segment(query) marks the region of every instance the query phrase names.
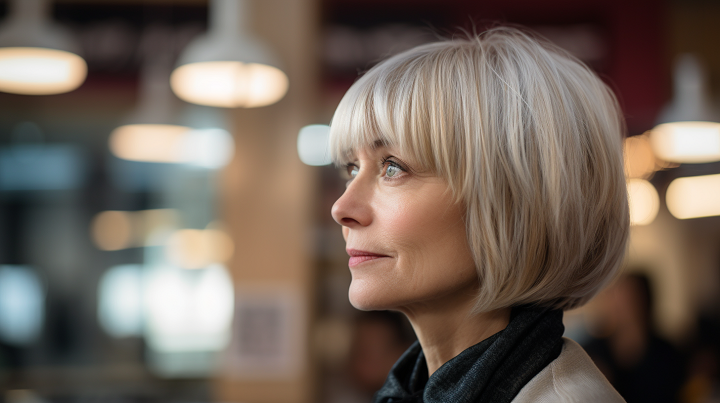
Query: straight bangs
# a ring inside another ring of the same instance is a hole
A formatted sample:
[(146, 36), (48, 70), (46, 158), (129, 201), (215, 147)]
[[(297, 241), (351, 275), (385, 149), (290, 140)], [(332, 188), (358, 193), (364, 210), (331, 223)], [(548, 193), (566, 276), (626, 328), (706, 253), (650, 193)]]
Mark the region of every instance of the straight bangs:
[(424, 45), (397, 55), (373, 67), (350, 88), (341, 101), (331, 122), (330, 139), (330, 152), (334, 163), (339, 166), (352, 162), (358, 150), (367, 147), (387, 146), (395, 148), (402, 156), (413, 162), (418, 169), (440, 176), (447, 181), (453, 194), (459, 198), (462, 192), (459, 188), (460, 179), (466, 177), (457, 171), (460, 165), (458, 159), (463, 153), (461, 142), (451, 138), (454, 134), (453, 125), (455, 109), (441, 92), (450, 86), (456, 86), (450, 74), (448, 53), (453, 53), (455, 49), (448, 49), (445, 42)]
[(444, 179), (458, 202), (464, 203), (467, 239), (476, 264), (480, 284), (475, 311), (480, 312), (523, 304), (537, 304), (568, 310), (584, 304), (619, 273), (629, 230), (629, 216), (622, 160), (623, 117), (612, 91), (586, 66), (557, 47), (516, 29), (500, 27), (471, 38), (422, 45), (397, 55), (373, 67), (351, 87), (338, 106), (331, 125), (330, 152), (336, 165), (350, 163), (362, 147), (390, 146), (420, 169)]

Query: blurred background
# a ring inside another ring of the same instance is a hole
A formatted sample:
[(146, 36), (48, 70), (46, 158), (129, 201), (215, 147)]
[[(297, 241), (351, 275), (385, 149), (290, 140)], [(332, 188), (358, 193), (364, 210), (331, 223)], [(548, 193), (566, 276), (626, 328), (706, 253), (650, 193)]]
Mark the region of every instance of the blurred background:
[(340, 99), (358, 75), (385, 57), (422, 43), (482, 30), (497, 23), (528, 26), (589, 64), (616, 91), (627, 120), (626, 165), (633, 223), (624, 277), (585, 308), (566, 314), (567, 335), (581, 342), (628, 402), (720, 402), (719, 361), (720, 325), (720, 68), (720, 4), (710, 0), (484, 0), (0, 0), (0, 402), (367, 402), (414, 336), (403, 318), (388, 312), (357, 313), (346, 300), (350, 277), (340, 229), (329, 214), (331, 205), (344, 189), (344, 181), (326, 158), (327, 126)]

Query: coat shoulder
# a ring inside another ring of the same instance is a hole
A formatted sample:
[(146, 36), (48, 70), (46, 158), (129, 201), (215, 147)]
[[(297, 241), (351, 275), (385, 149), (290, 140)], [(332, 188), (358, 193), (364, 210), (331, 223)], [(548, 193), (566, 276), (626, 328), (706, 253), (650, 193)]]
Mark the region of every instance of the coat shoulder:
[(572, 403), (577, 402), (624, 403), (625, 401), (611, 385), (599, 370), (581, 346), (571, 339), (563, 338), (563, 347), (560, 355), (525, 385), (513, 401), (513, 403), (548, 403), (553, 402)]

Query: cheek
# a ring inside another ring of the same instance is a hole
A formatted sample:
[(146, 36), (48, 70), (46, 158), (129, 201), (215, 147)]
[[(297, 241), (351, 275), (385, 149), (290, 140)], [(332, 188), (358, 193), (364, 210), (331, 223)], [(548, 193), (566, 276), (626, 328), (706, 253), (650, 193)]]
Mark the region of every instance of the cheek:
[(462, 214), (456, 206), (449, 207), (446, 203), (440, 202), (428, 203), (428, 200), (416, 199), (392, 206), (386, 206), (383, 211), (385, 212), (383, 222), (387, 223), (386, 229), (398, 244), (407, 247), (413, 247), (422, 251), (436, 250), (440, 247), (445, 248), (454, 245), (459, 247), (467, 244)]
[[(451, 272), (462, 278), (474, 280), (476, 276), (475, 266), (467, 240), (462, 208), (441, 197), (416, 198), (393, 208), (385, 208), (386, 215), (384, 222), (386, 223), (387, 239), (391, 239), (391, 244), (398, 247), (398, 252), (405, 255), (406, 262), (415, 269), (415, 275), (430, 276), (435, 280), (448, 274), (444, 268), (453, 267), (457, 269)], [(453, 275), (447, 277), (457, 277)]]

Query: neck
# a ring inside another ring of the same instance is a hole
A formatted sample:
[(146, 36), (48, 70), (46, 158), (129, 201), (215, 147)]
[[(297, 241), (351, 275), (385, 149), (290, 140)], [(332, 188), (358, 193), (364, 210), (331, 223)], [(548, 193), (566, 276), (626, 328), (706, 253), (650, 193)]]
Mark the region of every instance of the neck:
[(434, 303), (422, 306), (416, 306), (400, 310), (409, 318), (425, 356), (430, 376), (445, 363), (459, 354), (466, 349), (480, 342), (502, 330), (508, 325), (510, 316), (510, 308), (502, 309), (475, 314), (471, 314), (474, 303), (474, 293), (469, 293), (470, 298), (453, 298), (454, 300), (442, 304)]

